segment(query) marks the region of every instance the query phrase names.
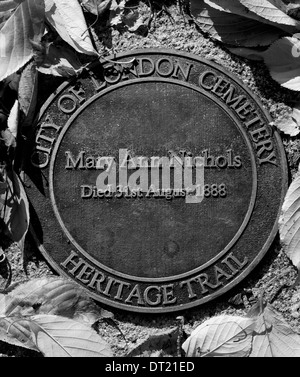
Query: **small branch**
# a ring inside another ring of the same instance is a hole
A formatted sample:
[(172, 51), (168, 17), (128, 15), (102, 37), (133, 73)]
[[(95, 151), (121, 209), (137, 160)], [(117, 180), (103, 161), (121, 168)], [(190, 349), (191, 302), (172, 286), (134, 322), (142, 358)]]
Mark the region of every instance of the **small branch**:
[[(283, 271), (277, 276), (271, 279), (261, 291), (259, 297), (259, 302), (261, 311), (263, 307), (263, 298), (267, 289), (277, 280), (278, 280), (287, 275), (291, 272), (291, 268), (289, 267)], [(280, 286), (279, 291), (285, 287), (286, 285), (284, 286)], [(276, 294), (275, 297), (277, 294), (276, 292)]]
[(184, 321), (185, 321), (183, 316), (175, 318), (177, 319), (179, 323), (178, 326), (178, 330), (177, 347), (177, 357), (182, 357), (182, 342), (184, 327)]

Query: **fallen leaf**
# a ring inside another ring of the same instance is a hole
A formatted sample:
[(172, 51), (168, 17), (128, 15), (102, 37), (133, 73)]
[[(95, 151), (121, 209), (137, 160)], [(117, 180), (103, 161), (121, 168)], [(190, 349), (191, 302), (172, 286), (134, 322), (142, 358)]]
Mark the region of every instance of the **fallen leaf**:
[(293, 137), (297, 136), (300, 132), (300, 104), (297, 104), (292, 110), (292, 112), (287, 114), (283, 117), (276, 119), (274, 123), (277, 128), (284, 133), (292, 137)]
[(287, 5), (287, 14), (291, 17), (299, 21), (300, 19), (300, 6), (299, 4), (295, 4), (289, 3)]
[(81, 3), (83, 7), (86, 11), (91, 13), (97, 16), (101, 16), (103, 13), (109, 9), (111, 4), (112, 0), (81, 0)]
[(18, 99), (20, 106), (21, 116), (21, 127), (31, 126), (33, 122), (35, 116), (36, 108), (38, 93), (38, 74), (35, 62), (31, 62), (26, 65), (21, 74), (18, 90)]
[(267, 66), (273, 79), (279, 83), (282, 86), (291, 90), (298, 91), (300, 90), (300, 54), (298, 53), (300, 50), (300, 39), (293, 37), (285, 37), (272, 44), (268, 50), (263, 53), (265, 63)]
[(255, 330), (253, 334), (253, 338), (252, 349), (249, 357), (300, 357), (300, 335), (294, 331), (284, 319), (281, 314), (274, 309), (270, 304), (267, 304), (260, 315), (256, 319), (256, 323)]
[(300, 203), (300, 176), (299, 172), (290, 186), (286, 195), (282, 209), (282, 212), (279, 221), (279, 231), (281, 243), (285, 252), (290, 259), (294, 265), (300, 272)]
[(91, 327), (86, 324), (75, 321), (67, 318), (51, 315), (36, 315), (25, 318), (19, 317), (0, 317), (0, 340), (13, 345), (41, 352), (47, 357), (114, 357), (110, 347)]
[(0, 12), (0, 31), (5, 24), (7, 20), (11, 17), (12, 13), (12, 11), (8, 11), (4, 12)]
[(32, 338), (32, 334), (30, 326), (30, 322), (28, 319), (16, 317), (0, 317), (0, 339), (1, 341), (12, 345), (17, 346), (36, 351), (39, 351), (35, 343)]
[(74, 51), (68, 45), (64, 46), (56, 46), (51, 43), (46, 50), (46, 55), (44, 59), (43, 64), (37, 67), (38, 71), (44, 74), (50, 74), (54, 76), (65, 77), (71, 77), (79, 74), (82, 72), (83, 68)]
[(206, 321), (194, 330), (189, 338), (184, 343), (182, 347), (185, 352), (187, 357), (245, 357), (250, 355), (252, 340), (252, 334), (255, 324), (255, 320), (248, 318), (244, 318), (236, 316), (224, 315), (213, 317)]
[(275, 123), (274, 123), (277, 128), (278, 129), (285, 134), (290, 136), (293, 137), (297, 136), (300, 132), (299, 126), (292, 117), (293, 116), (288, 115), (276, 120)]
[(238, 46), (252, 47), (263, 46), (268, 46), (282, 35), (282, 31), (272, 26), (263, 24), (255, 20), (249, 19), (245, 17), (234, 14), (228, 13), (215, 9), (204, 3), (204, 0), (193, 0), (191, 3), (191, 12), (194, 17), (196, 23), (203, 31), (208, 33), (215, 39), (227, 44)]
[[(11, 75), (6, 79), (4, 81), (13, 91), (18, 92), (20, 79), (21, 75), (22, 74), (16, 73), (15, 73)], [(25, 69), (24, 67), (23, 71)]]
[(1, 0), (0, 5), (0, 12), (6, 12), (6, 11), (14, 9), (18, 7), (24, 0)]
[(11, 110), (8, 119), (8, 128), (9, 130), (16, 139), (17, 137), (18, 128), (19, 120), (19, 104), (18, 100), (16, 100), (14, 105)]
[(0, 316), (23, 316), (45, 314), (58, 315), (85, 322), (92, 325), (103, 316), (108, 316), (107, 312), (97, 305), (94, 302), (82, 289), (79, 285), (72, 281), (63, 278), (51, 277), (47, 277), (39, 279), (33, 279), (27, 282), (20, 284), (5, 295), (0, 295)]
[(7, 187), (7, 186), (6, 182), (0, 181), (0, 196), (6, 193)]
[(262, 17), (255, 13), (251, 11), (238, 0), (204, 0), (206, 4), (207, 4), (216, 9), (226, 12), (238, 15), (254, 20), (258, 21), (262, 23), (274, 26), (277, 28), (280, 28), (286, 32), (291, 33), (295, 33), (295, 27), (284, 24), (278, 23)]
[(16, 139), (10, 130), (8, 128), (0, 132), (1, 138), (4, 142), (5, 146), (8, 148), (16, 148)]
[(23, 67), (33, 56), (33, 49), (30, 40), (40, 41), (44, 32), (44, 14), (45, 8), (43, 0), (38, 0), (32, 1), (28, 0), (24, 0), (11, 17), (6, 22), (0, 31), (0, 57), (1, 61), (0, 70), (0, 82)]
[(31, 317), (31, 330), (34, 334), (34, 338), (37, 348), (47, 357), (113, 357), (113, 353), (111, 350), (109, 345), (89, 326), (70, 319), (51, 315), (39, 315)]
[(292, 329), (279, 313), (269, 304), (263, 305), (259, 301), (249, 312), (247, 317), (223, 315), (211, 318), (195, 329), (183, 345), (187, 357), (273, 357), (300, 357), (300, 335)]
[(124, 13), (127, 0), (121, 0), (121, 2), (119, 4), (116, 0), (112, 0), (110, 8), (110, 15), (108, 23), (108, 25), (113, 26), (117, 26), (123, 23), (123, 18), (125, 14), (126, 13)]
[(78, 52), (90, 55), (97, 55), (97, 53), (93, 46), (85, 19), (80, 5), (77, 0), (45, 0), (46, 9), (45, 12), (47, 21), (54, 27), (62, 39), (74, 48)]
[(263, 52), (259, 50), (254, 48), (236, 47), (227, 47), (230, 52), (241, 57), (251, 60), (256, 61), (264, 61), (264, 57)]
[(18, 243), (20, 249), (23, 253), (25, 238), (29, 229), (30, 219), (30, 215), (28, 198), (22, 183), (20, 179), (16, 173), (13, 171), (8, 173), (8, 195), (7, 199), (10, 204), (7, 208), (8, 210), (5, 215), (4, 221), (7, 226), (9, 233), (9, 235), (14, 242)]
[(300, 23), (286, 14), (287, 9), (285, 4), (280, 0), (240, 0), (241, 4), (248, 8), (252, 12), (265, 19), (276, 23), (282, 25), (286, 25), (295, 27), (295, 31), (300, 29)]
[(178, 328), (173, 329), (161, 332), (148, 336), (146, 340), (140, 341), (138, 345), (133, 348), (127, 353), (126, 357), (134, 357), (143, 356), (147, 357), (152, 356), (150, 357), (157, 356), (163, 356), (167, 355), (172, 356), (176, 355), (177, 349), (177, 341), (179, 334)]

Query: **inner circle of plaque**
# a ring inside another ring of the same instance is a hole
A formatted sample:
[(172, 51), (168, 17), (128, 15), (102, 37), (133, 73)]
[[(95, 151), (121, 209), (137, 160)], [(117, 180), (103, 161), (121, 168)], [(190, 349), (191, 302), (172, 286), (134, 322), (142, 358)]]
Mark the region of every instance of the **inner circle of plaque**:
[[(255, 157), (246, 132), (233, 112), (220, 101), (200, 88), (176, 80), (157, 78), (148, 78), (121, 83), (109, 88), (96, 95), (83, 105), (70, 119), (62, 131), (54, 149), (50, 166), (50, 195), (55, 214), (64, 232), (74, 246), (87, 258), (104, 270), (125, 277), (140, 281), (166, 281), (184, 277), (208, 267), (228, 252), (242, 235), (249, 222), (255, 205), (257, 190), (257, 171)], [(184, 198), (177, 198), (169, 201), (163, 198), (121, 199), (81, 199), (81, 185), (95, 186), (100, 170), (66, 170), (66, 152), (72, 153), (76, 159), (83, 150), (86, 156), (111, 156), (118, 160), (119, 149), (133, 150), (133, 155), (150, 158), (154, 156), (163, 157), (170, 151), (186, 150), (196, 156), (202, 156), (204, 151), (215, 157), (224, 156), (229, 149), (242, 160), (242, 168), (205, 168), (204, 184), (226, 184), (229, 194), (224, 198), (205, 198), (200, 204), (187, 204)], [(222, 127), (224, 132), (218, 132)], [(241, 197), (240, 192), (246, 193)]]

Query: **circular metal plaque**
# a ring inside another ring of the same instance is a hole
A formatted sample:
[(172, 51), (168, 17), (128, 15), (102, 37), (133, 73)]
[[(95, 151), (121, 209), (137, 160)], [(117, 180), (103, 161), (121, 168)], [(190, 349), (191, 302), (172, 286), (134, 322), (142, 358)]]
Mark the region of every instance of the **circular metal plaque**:
[(50, 97), (41, 110), (35, 132), (27, 148), (26, 185), (32, 208), (32, 231), (44, 256), (59, 273), (73, 279), (85, 288), (95, 299), (112, 306), (136, 312), (170, 312), (189, 308), (216, 298), (237, 284), (256, 266), (270, 246), (276, 234), (278, 217), (287, 187), (287, 169), (284, 151), (279, 137), (269, 125), (270, 119), (257, 98), (239, 81), (216, 65), (192, 55), (168, 50), (145, 50), (130, 52), (114, 57), (114, 61), (107, 61), (91, 65), (81, 77), (70, 83), (65, 83)]

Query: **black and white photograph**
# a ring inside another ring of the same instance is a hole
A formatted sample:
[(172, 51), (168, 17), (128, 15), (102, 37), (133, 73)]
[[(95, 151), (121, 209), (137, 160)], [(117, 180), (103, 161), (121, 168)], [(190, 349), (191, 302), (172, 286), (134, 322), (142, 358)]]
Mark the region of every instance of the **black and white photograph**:
[(172, 372), (198, 375), (203, 367), (199, 358), (253, 358), (300, 357), (300, 0), (0, 0), (0, 358), (101, 358), (97, 368), (100, 373), (150, 374)]

